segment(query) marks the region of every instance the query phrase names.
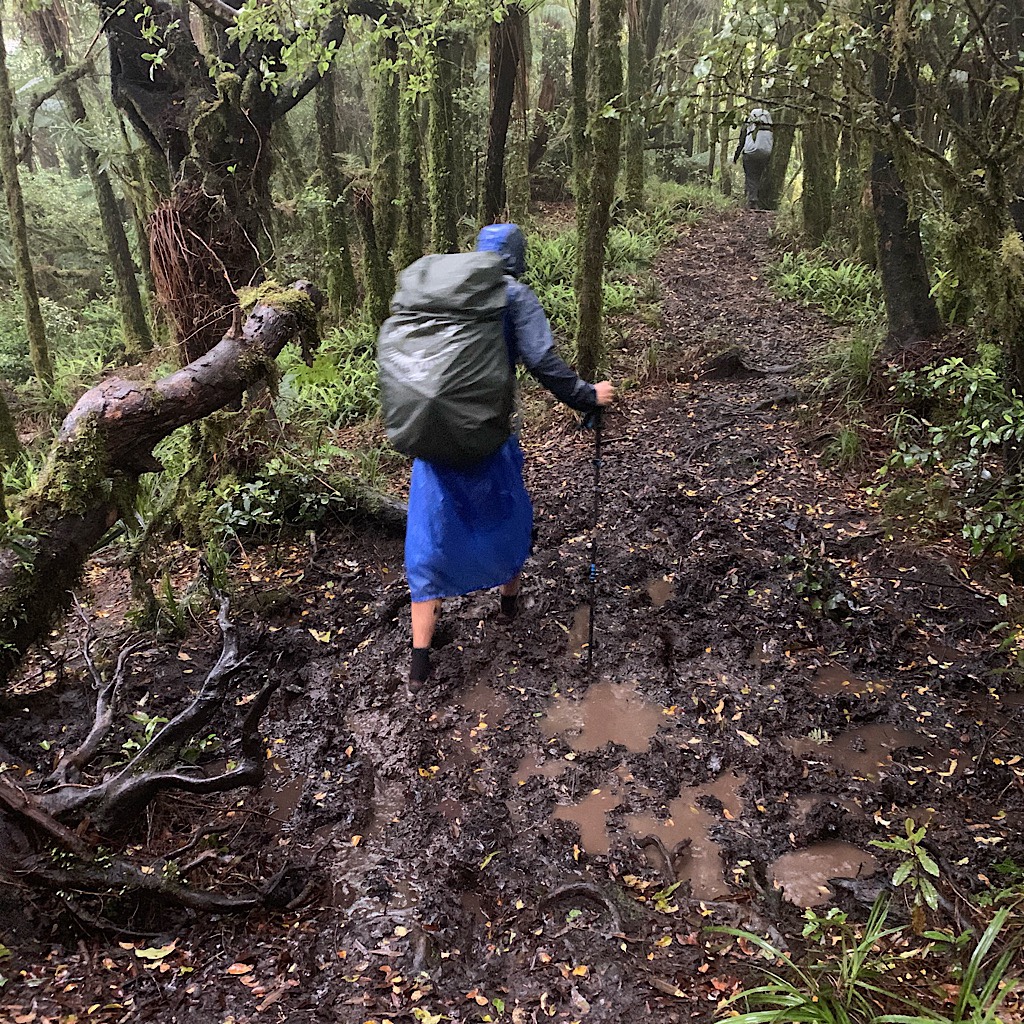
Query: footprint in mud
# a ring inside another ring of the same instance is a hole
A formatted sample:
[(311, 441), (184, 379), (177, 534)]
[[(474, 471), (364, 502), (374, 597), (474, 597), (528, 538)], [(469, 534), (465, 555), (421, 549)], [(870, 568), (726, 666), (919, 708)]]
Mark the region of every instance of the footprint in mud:
[(802, 908), (809, 908), (830, 902), (834, 894), (827, 883), (829, 879), (854, 879), (870, 877), (878, 870), (879, 864), (875, 857), (847, 842), (824, 842), (784, 853), (773, 862), (768, 876), (774, 886), (783, 890), (786, 899)]

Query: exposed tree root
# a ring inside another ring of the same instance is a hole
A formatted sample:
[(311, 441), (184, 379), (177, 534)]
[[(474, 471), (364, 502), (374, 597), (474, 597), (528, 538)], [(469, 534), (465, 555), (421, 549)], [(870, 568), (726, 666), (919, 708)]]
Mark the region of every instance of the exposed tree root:
[[(130, 761), (91, 784), (83, 782), (114, 725), (129, 656), (140, 644), (130, 644), (121, 651), (109, 680), (98, 670), (91, 651), (91, 626), (84, 642), (84, 658), (98, 690), (94, 720), (82, 744), (62, 757), (47, 782), (53, 787), (36, 795), (0, 775), (0, 813), (15, 820), (31, 852), (18, 854), (0, 849), (0, 869), (10, 878), (20, 878), (35, 885), (84, 894), (140, 893), (202, 912), (240, 912), (267, 904), (267, 890), (242, 897), (194, 889), (180, 881), (185, 873), (174, 860), (195, 848), (204, 836), (217, 829), (202, 828), (188, 843), (165, 858), (158, 868), (137, 866), (129, 861), (100, 854), (88, 838), (91, 829), (112, 830), (136, 820), (160, 793), (171, 790), (205, 794), (258, 784), (263, 780), (265, 760), (259, 725), (278, 683), (267, 683), (251, 702), (241, 725), (241, 757), (236, 767), (212, 776), (174, 765), (185, 745), (208, 727), (229, 696), (230, 684), (249, 660), (240, 653), (237, 631), (231, 619), (229, 599), (214, 588), (207, 569), (208, 583), (219, 604), (218, 621), (222, 637), (221, 653), (190, 704), (169, 720)], [(188, 865), (190, 871), (199, 866), (194, 860)]]

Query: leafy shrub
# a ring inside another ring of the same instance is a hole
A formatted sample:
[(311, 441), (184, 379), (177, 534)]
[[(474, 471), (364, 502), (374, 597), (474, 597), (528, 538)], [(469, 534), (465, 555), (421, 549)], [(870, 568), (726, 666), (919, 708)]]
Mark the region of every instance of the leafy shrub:
[(279, 360), (284, 373), (279, 387), (278, 411), (283, 419), (329, 426), (339, 426), (374, 416), (380, 410), (375, 357), (375, 337), (372, 329), (361, 322), (341, 326), (330, 331), (318, 351), (311, 366), (306, 366), (292, 349)]
[(960, 520), (962, 532), (975, 554), (996, 552), (1010, 557), (1024, 539), (1024, 481), (1015, 463), (1024, 440), (1024, 398), (1008, 388), (995, 367), (968, 364), (958, 356), (920, 371), (905, 370), (896, 375), (892, 390), (905, 409), (894, 422), (895, 451), (879, 472), (884, 481), (875, 491), (888, 494), (908, 511), (919, 513), (924, 521)]
[(819, 307), (826, 315), (839, 322), (868, 325), (876, 323), (885, 315), (880, 280), (876, 273), (863, 264), (851, 260), (831, 261), (813, 254), (798, 252), (787, 252), (769, 271), (769, 281), (773, 289), (780, 297)]
[(332, 476), (332, 460), (345, 453), (333, 446), (325, 446), (317, 456), (294, 456), (284, 451), (268, 459), (254, 479), (242, 482), (234, 478), (227, 478), (216, 487), (214, 522), (222, 533), (252, 534), (278, 529), (283, 525), (308, 526), (321, 522), (332, 512), (351, 508), (350, 491)]

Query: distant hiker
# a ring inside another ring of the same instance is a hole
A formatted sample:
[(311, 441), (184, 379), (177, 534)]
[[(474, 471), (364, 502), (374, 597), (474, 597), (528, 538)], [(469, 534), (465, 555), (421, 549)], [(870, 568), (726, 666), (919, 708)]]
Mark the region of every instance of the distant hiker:
[(771, 156), (773, 144), (772, 118), (770, 113), (762, 108), (754, 108), (750, 112), (741, 132), (739, 143), (734, 156), (733, 163), (742, 158), (745, 181), (745, 194), (748, 208), (754, 210), (764, 209), (762, 194), (763, 179)]
[[(392, 305), (393, 316), (383, 325), (378, 346), (382, 399), (389, 438), (399, 449), (414, 455), (404, 556), (412, 601), (412, 655), (408, 678), (409, 691), (414, 694), (431, 675), (430, 650), (442, 599), (500, 586), (499, 621), (511, 622), (517, 614), (522, 569), (532, 546), (533, 509), (522, 478), (523, 455), (512, 427), (515, 364), (520, 363), (555, 397), (576, 410), (590, 411), (615, 399), (611, 382), (585, 383), (557, 354), (548, 320), (534, 292), (519, 280), (526, 267), (526, 241), (518, 226), (497, 223), (481, 230), (475, 253), (425, 257), (403, 271)], [(487, 453), (474, 460), (474, 445)]]

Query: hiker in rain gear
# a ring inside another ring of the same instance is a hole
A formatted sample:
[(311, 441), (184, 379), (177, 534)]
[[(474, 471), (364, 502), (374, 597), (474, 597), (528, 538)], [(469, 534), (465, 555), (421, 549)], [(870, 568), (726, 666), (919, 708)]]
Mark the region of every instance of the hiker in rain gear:
[(773, 145), (772, 118), (769, 112), (762, 108), (754, 108), (750, 113), (742, 130), (733, 161), (734, 164), (742, 157), (747, 205), (749, 209), (757, 210), (765, 209), (761, 193), (764, 176), (771, 156)]
[[(534, 512), (522, 478), (523, 455), (515, 432), (495, 452), (468, 468), (455, 468), (422, 459), (414, 459), (409, 498), (405, 557), (412, 602), (412, 655), (409, 674), (409, 691), (416, 692), (431, 674), (430, 649), (442, 598), (458, 596), (477, 590), (500, 586), (500, 620), (510, 623), (517, 613), (522, 568), (530, 552)], [(476, 251), (500, 253), (505, 264), (507, 301), (504, 313), (504, 334), (510, 366), (520, 363), (561, 402), (585, 413), (614, 400), (614, 386), (606, 381), (593, 385), (583, 381), (557, 354), (548, 320), (534, 292), (519, 280), (526, 268), (526, 241), (521, 231), (514, 223), (485, 226), (477, 240)]]

